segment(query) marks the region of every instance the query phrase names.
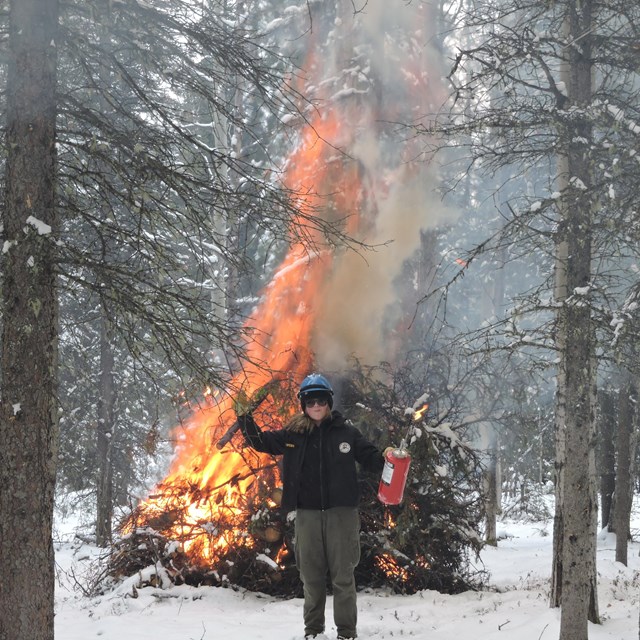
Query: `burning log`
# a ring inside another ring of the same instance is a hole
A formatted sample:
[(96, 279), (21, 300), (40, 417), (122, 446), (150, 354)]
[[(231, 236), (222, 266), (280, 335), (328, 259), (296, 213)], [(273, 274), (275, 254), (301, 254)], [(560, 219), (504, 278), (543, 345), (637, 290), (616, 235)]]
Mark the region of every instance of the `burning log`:
[(255, 529), (254, 533), (263, 539), (267, 542), (273, 543), (279, 541), (283, 536), (283, 532), (276, 526), (270, 525), (262, 529)]
[(272, 490), (271, 494), (271, 498), (276, 506), (280, 507), (282, 500), (283, 490), (281, 487), (277, 487)]
[(166, 529), (174, 525), (174, 523), (180, 519), (182, 515), (182, 511), (178, 509), (169, 510), (148, 518), (146, 524), (151, 530), (161, 530)]

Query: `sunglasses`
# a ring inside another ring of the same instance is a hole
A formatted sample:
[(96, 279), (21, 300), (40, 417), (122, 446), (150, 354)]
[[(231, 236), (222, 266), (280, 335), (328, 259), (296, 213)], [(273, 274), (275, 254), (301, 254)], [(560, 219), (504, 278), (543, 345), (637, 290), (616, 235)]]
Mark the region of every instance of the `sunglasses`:
[(312, 398), (305, 401), (305, 407), (309, 408), (310, 407), (317, 406), (315, 405), (322, 407), (327, 406), (328, 402), (329, 401), (325, 398)]

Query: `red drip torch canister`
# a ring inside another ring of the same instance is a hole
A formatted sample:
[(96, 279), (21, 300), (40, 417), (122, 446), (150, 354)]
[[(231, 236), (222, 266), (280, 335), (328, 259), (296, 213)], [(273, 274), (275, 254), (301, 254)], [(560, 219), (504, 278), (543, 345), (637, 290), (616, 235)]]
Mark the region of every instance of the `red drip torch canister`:
[(402, 501), (407, 479), (411, 461), (411, 457), (407, 449), (405, 441), (403, 439), (400, 446), (387, 452), (385, 456), (385, 463), (379, 485), (378, 494), (378, 498), (383, 504), (390, 505), (398, 505)]

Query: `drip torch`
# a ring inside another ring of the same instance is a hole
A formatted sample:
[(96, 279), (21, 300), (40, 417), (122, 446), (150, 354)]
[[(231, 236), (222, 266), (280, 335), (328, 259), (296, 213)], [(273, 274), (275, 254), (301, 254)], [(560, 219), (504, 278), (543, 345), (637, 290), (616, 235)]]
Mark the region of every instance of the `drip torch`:
[(425, 403), (418, 411), (410, 410), (411, 417), (408, 423), (406, 436), (401, 439), (400, 446), (396, 448), (389, 447), (384, 454), (385, 462), (378, 490), (378, 498), (384, 505), (399, 505), (402, 501), (411, 463), (411, 458), (408, 448), (407, 441), (409, 437), (409, 433), (415, 422), (421, 420), (425, 415), (429, 405)]

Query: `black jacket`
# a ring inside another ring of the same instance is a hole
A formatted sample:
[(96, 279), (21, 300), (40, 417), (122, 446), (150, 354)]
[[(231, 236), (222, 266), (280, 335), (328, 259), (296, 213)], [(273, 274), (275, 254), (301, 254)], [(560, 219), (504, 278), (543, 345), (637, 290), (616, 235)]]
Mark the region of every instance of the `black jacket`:
[(258, 451), (274, 455), (283, 455), (282, 476), (283, 487), (282, 508), (285, 513), (299, 508), (324, 509), (343, 506), (354, 507), (358, 505), (359, 495), (356, 461), (370, 472), (381, 473), (385, 461), (380, 450), (366, 439), (357, 428), (345, 420), (339, 412), (333, 411), (331, 416), (310, 431), (298, 432), (289, 429), (262, 431), (256, 424), (251, 416), (244, 416), (238, 419), (247, 444)]

